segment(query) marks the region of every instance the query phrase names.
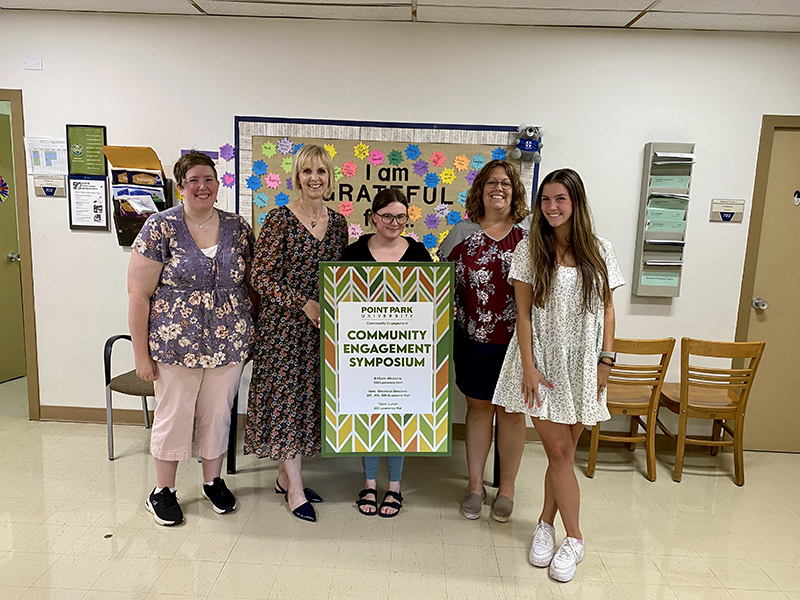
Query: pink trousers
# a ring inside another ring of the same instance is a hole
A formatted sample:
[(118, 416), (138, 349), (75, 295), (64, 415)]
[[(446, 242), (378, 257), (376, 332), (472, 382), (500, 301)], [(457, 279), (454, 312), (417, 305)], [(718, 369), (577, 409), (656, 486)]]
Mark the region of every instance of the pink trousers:
[(151, 453), (155, 458), (166, 461), (177, 461), (189, 459), (192, 455), (192, 436), (196, 427), (195, 453), (202, 458), (213, 459), (223, 455), (227, 449), (232, 403), (238, 389), (244, 362), (235, 365), (213, 368), (189, 368), (177, 365), (157, 364), (157, 378), (154, 383), (157, 406), (155, 410), (151, 436)]

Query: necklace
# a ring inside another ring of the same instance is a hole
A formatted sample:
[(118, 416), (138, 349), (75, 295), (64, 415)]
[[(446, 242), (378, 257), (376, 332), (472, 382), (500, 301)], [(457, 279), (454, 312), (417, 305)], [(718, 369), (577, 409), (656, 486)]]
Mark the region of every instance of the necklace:
[[(324, 211), (326, 210), (324, 206), (321, 206), (322, 210), (318, 212), (316, 219), (312, 218), (310, 214), (303, 208), (304, 217), (305, 215), (309, 220), (311, 224), (312, 228), (315, 228), (322, 216)], [(298, 206), (302, 207), (302, 203), (298, 201)]]
[(214, 215), (216, 211), (212, 209), (212, 212), (210, 216), (201, 222), (198, 222), (191, 218), (188, 214), (184, 208), (184, 216), (188, 219), (193, 223), (198, 226), (199, 229), (203, 229), (203, 224), (210, 220)]

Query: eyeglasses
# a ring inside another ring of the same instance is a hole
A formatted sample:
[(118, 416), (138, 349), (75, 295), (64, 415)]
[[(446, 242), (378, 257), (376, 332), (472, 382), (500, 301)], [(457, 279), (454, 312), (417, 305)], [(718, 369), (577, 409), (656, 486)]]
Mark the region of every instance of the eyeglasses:
[(402, 214), (394, 215), (386, 213), (382, 214), (374, 213), (377, 217), (378, 216), (385, 225), (390, 225), (394, 220), (400, 225), (405, 225), (408, 219), (408, 214)]
[(512, 182), (508, 180), (500, 181), (494, 180), (492, 179), (485, 182), (485, 187), (490, 189), (495, 187), (499, 184), (504, 190), (510, 190), (513, 186)]

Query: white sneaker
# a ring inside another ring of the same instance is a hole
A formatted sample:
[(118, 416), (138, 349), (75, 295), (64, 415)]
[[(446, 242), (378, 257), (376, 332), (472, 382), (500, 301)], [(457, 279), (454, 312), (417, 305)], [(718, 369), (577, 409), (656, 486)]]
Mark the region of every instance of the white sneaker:
[(529, 560), (531, 564), (537, 567), (545, 567), (549, 566), (556, 550), (555, 528), (550, 524), (543, 521), (538, 523), (533, 536), (533, 540), (529, 555)]
[(550, 576), (554, 579), (561, 582), (568, 582), (574, 577), (577, 564), (583, 559), (584, 553), (583, 541), (570, 537), (566, 537), (550, 563)]

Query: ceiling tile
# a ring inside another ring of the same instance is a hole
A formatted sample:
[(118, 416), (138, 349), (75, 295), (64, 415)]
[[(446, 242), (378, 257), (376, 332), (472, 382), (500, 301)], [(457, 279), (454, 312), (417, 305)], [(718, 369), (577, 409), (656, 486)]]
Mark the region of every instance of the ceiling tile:
[(417, 14), (418, 21), (452, 23), (495, 24), (520, 25), (563, 26), (622, 27), (638, 15), (639, 11), (591, 11), (534, 9), (477, 7), (451, 7), (418, 5)]
[(9, 9), (51, 10), (70, 11), (110, 12), (131, 13), (187, 14), (197, 15), (201, 13), (187, 0), (0, 0), (0, 8)]
[(770, 32), (800, 32), (800, 17), (792, 16), (748, 15), (731, 15), (700, 13), (649, 12), (634, 24), (633, 28), (655, 28), (689, 30), (755, 31)]
[(386, 2), (382, 5), (377, 3), (365, 4), (352, 0), (352, 4), (344, 0), (337, 0), (336, 4), (325, 4), (316, 0), (300, 1), (294, 3), (238, 1), (194, 0), (198, 5), (210, 15), (306, 18), (349, 20), (403, 21), (411, 21), (411, 3)]
[(727, 13), (773, 15), (789, 15), (800, 16), (800, 3), (796, 0), (759, 0), (755, 2), (751, 0), (661, 0), (654, 8), (654, 12), (710, 13)]
[(418, 0), (418, 6), (463, 6), (508, 9), (522, 9), (589, 10), (635, 11), (637, 14), (649, 6), (653, 0)]

